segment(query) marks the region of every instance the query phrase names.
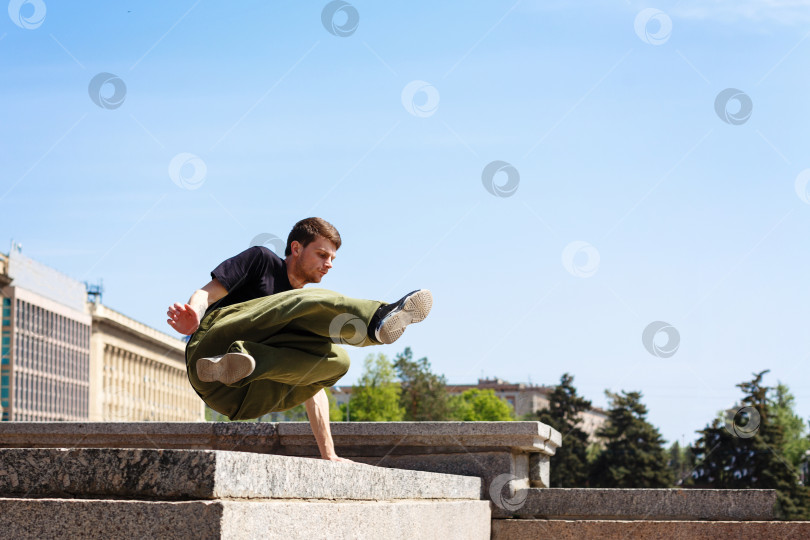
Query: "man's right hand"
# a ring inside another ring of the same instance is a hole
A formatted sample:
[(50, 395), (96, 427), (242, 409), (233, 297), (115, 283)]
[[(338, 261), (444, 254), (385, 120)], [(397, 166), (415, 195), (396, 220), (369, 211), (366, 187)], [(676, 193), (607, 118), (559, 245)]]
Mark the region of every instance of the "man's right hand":
[(196, 331), (200, 323), (200, 319), (198, 313), (188, 304), (176, 303), (169, 307), (167, 314), (169, 318), (167, 321), (170, 326), (180, 333), (186, 335), (191, 335)]

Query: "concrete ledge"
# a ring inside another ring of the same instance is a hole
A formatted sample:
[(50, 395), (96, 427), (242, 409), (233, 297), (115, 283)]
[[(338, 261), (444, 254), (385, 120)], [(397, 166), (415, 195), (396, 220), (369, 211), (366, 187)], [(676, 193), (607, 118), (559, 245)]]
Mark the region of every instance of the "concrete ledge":
[(262, 453), (279, 453), (279, 442), (275, 423), (182, 422), (0, 422), (0, 448), (139, 448), (233, 450)]
[(237, 452), (200, 450), (72, 449), (0, 449), (0, 493), (4, 496), (68, 496), (72, 498), (107, 497), (181, 499), (253, 498), (290, 498), (364, 500), (427, 499), (480, 499), (481, 478), (377, 467), (356, 463), (337, 463), (316, 459)]
[[(73, 422), (2, 422), (0, 426), (0, 448), (21, 448), (99, 447), (108, 448), (163, 448), (230, 450), (304, 456), (318, 456), (317, 445), (308, 422), (271, 423), (159, 422), (129, 422), (107, 423)], [(382, 456), (390, 454), (459, 453), (486, 451), (502, 451), (553, 454), (562, 442), (559, 432), (540, 422), (339, 422), (331, 424), (332, 435), (339, 453), (349, 456)]]
[[(527, 475), (527, 454), (513, 454), (505, 452), (477, 452), (461, 454), (457, 453), (442, 454), (402, 455), (390, 455), (379, 457), (352, 456), (352, 459), (360, 462), (382, 467), (478, 477), (482, 480), (480, 495), (480, 499), (489, 499), (488, 490), (490, 485), (495, 478), (502, 474), (510, 474), (516, 478), (524, 480)], [(527, 481), (524, 487), (528, 487)]]
[[(521, 485), (539, 487), (548, 486), (549, 460), (561, 442), (560, 433), (539, 422), (341, 422), (330, 424), (337, 453), (344, 457), (386, 467), (477, 476), (483, 479), (482, 496), (492, 480), (502, 474), (513, 474)], [(215, 423), (151, 422), (89, 423), (76, 422), (1, 422), (0, 427), (0, 448), (126, 448), (236, 450), (246, 452), (306, 457), (320, 457), (317, 445), (308, 422), (282, 423)], [(530, 456), (535, 466), (529, 467)]]
[(310, 540), (314, 538), (347, 539), (402, 539), (419, 538), (443, 540), (463, 539), (486, 540), (490, 539), (490, 516), (486, 501), (411, 501), (389, 502), (263, 501), (211, 501), (155, 502), (108, 500), (0, 499), (0, 528), (9, 539), (76, 538), (121, 540), (146, 539), (261, 539)]
[[(752, 489), (726, 490), (700, 489), (608, 489), (584, 488), (580, 489), (547, 488), (543, 489), (530, 489), (518, 494), (509, 500), (510, 504), (498, 505), (496, 500), (493, 506), (493, 518), (506, 517), (597, 520), (606, 519), (629, 520), (698, 520), (737, 521), (741, 520), (762, 521), (774, 519), (774, 507), (777, 495), (775, 490)], [(503, 508), (513, 508), (525, 498), (515, 511), (508, 511)]]
[(584, 520), (576, 521), (558, 520), (494, 519), (492, 523), (492, 540), (535, 540), (541, 538), (560, 540), (580, 540), (584, 538), (604, 540), (626, 540), (632, 538), (679, 540), (732, 540), (760, 538), (765, 539), (797, 539), (810, 537), (810, 522), (766, 521), (616, 521)]
[[(330, 424), (336, 447), (341, 448), (346, 455), (379, 455), (425, 453), (456, 453), (502, 451), (553, 454), (561, 444), (561, 434), (541, 422), (516, 422), (343, 422)], [(281, 445), (290, 455), (311, 455), (313, 451), (317, 454), (316, 442), (308, 422), (288, 422), (276, 424)]]

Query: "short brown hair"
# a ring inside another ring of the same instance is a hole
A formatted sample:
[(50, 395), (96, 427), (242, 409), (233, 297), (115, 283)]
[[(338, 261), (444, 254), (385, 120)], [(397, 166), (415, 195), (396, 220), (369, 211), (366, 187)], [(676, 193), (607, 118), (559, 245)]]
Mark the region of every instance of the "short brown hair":
[(291, 255), (291, 245), (293, 241), (298, 241), (304, 248), (319, 236), (325, 238), (333, 243), (337, 250), (341, 245), (341, 238), (339, 233), (335, 227), (324, 219), (317, 217), (311, 217), (299, 221), (294, 226), (288, 236), (285, 252), (285, 256)]

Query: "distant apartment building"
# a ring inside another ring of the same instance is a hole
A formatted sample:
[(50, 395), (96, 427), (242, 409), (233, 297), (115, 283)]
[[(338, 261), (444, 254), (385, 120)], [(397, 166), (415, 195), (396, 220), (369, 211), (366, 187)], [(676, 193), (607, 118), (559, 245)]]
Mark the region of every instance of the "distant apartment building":
[[(450, 395), (459, 395), (470, 389), (492, 390), (497, 397), (512, 405), (515, 412), (515, 416), (519, 418), (528, 413), (533, 413), (549, 407), (549, 396), (555, 387), (535, 385), (530, 383), (510, 383), (499, 378), (485, 378), (478, 380), (478, 384), (455, 385), (449, 384), (445, 387)], [(589, 435), (589, 441), (597, 442), (596, 431), (603, 426), (607, 418), (607, 414), (603, 409), (594, 408), (580, 414), (581, 422), (579, 428)], [(338, 405), (347, 405), (351, 397), (352, 386), (335, 386), (331, 391)]]
[[(515, 416), (519, 418), (529, 413), (535, 413), (543, 409), (549, 408), (550, 401), (549, 396), (554, 390), (554, 386), (544, 386), (527, 383), (510, 383), (497, 377), (479, 379), (477, 385), (447, 385), (448, 392), (453, 395), (458, 395), (470, 389), (492, 390), (496, 396), (512, 405), (515, 412)], [(603, 409), (593, 408), (579, 414), (581, 422), (578, 427), (588, 434), (590, 442), (597, 442), (596, 431), (603, 426), (607, 418), (607, 414)]]
[(99, 303), (90, 302), (87, 309), (92, 317), (92, 334), (90, 340), (90, 421), (191, 421), (204, 420), (204, 404), (190, 386), (185, 369), (185, 342), (153, 329)]
[(2, 354), (0, 378), (0, 403), (3, 409), (2, 420), (34, 421), (39, 420), (87, 420), (90, 406), (89, 378), (91, 318), (85, 311), (86, 294), (83, 285), (68, 278), (23, 256), (13, 246), (9, 256), (2, 256), (3, 275), (0, 292), (2, 296)]
[(98, 301), (88, 302), (86, 285), (22, 255), (20, 246), (13, 244), (8, 255), (0, 254), (0, 298), (2, 305), (0, 324), (0, 399), (3, 421), (125, 421), (166, 420), (191, 421), (204, 419), (204, 405), (189, 385), (185, 371), (184, 342), (155, 330), (105, 306)]
[(526, 383), (510, 383), (499, 378), (485, 378), (479, 379), (476, 385), (447, 385), (448, 392), (453, 395), (457, 395), (471, 389), (488, 390), (493, 390), (496, 396), (510, 404), (513, 408), (517, 417), (543, 409), (548, 408), (549, 404), (548, 395), (553, 391), (553, 387), (548, 387)]

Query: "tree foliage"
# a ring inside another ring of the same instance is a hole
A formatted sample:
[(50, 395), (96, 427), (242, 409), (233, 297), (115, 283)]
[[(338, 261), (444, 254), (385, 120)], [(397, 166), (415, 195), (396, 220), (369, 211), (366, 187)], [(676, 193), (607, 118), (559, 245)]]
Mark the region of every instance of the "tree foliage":
[(667, 465), (667, 454), (663, 447), (664, 442), (658, 430), (646, 420), (647, 409), (641, 402), (642, 393), (638, 392), (623, 392), (617, 394), (605, 391), (611, 403), (606, 424), (596, 434), (605, 440), (605, 446), (596, 459), (590, 474), (590, 486), (595, 487), (624, 488), (659, 488), (672, 486), (673, 476)]
[(396, 383), (393, 364), (382, 353), (376, 356), (370, 355), (364, 360), (364, 371), (359, 380), (357, 385), (353, 386), (349, 406), (352, 421), (399, 421), (403, 419), (404, 411), (400, 404), (400, 386)]
[(409, 347), (397, 356), (394, 364), (401, 387), (400, 404), (404, 411), (404, 420), (411, 421), (441, 421), (450, 419), (449, 395), (446, 388), (446, 380), (444, 376), (433, 373), (428, 359), (424, 357), (418, 360), (413, 360), (413, 353)]
[(804, 460), (806, 452), (810, 449), (810, 440), (806, 435), (807, 427), (804, 421), (795, 412), (795, 399), (786, 384), (779, 382), (771, 391), (771, 401), (773, 409), (773, 418), (775, 423), (782, 428), (784, 440), (782, 449), (784, 457), (794, 467), (798, 469)]
[(691, 473), (694, 467), (694, 456), (690, 446), (682, 447), (676, 440), (670, 447), (668, 451), (668, 467), (672, 472), (674, 479), (674, 485), (681, 486), (688, 482), (691, 477)]
[(332, 389), (328, 387), (324, 389), (328, 399), (329, 407), (329, 416), (330, 422), (339, 422), (344, 420), (344, 414), (342, 409), (338, 406), (335, 398), (331, 390)]
[(492, 389), (481, 390), (473, 388), (468, 390), (457, 396), (451, 396), (450, 401), (451, 417), (456, 420), (465, 421), (507, 421), (514, 420), (514, 411), (511, 405), (505, 401), (497, 397)]
[(592, 403), (577, 394), (576, 389), (573, 385), (573, 376), (565, 372), (561, 377), (560, 382), (551, 393), (549, 397), (549, 407), (524, 418), (542, 422), (559, 431), (562, 436), (563, 444), (557, 450), (553, 458), (553, 465), (550, 469), (550, 487), (586, 487), (588, 478), (588, 462), (587, 458), (588, 434), (578, 427), (582, 423), (581, 414), (591, 409)]
[(808, 515), (808, 489), (798, 483), (798, 471), (785, 456), (785, 427), (777, 420), (775, 403), (769, 397), (769, 388), (761, 383), (766, 370), (754, 375), (752, 380), (736, 385), (745, 393), (740, 406), (728, 411), (725, 423), (716, 418), (703, 429), (693, 451), (697, 465), (693, 474), (692, 484), (699, 487), (739, 489), (748, 488), (777, 489), (781, 517), (789, 519), (806, 519)]

